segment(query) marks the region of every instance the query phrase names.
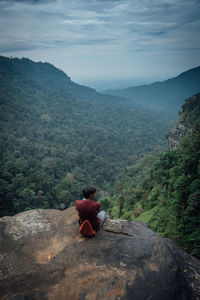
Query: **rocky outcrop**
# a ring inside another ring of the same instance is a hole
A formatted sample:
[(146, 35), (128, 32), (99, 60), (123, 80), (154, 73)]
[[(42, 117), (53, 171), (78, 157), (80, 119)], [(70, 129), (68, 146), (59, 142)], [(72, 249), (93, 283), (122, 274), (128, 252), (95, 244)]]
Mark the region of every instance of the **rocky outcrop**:
[(172, 150), (176, 149), (180, 142), (186, 135), (188, 132), (189, 134), (189, 129), (185, 126), (182, 120), (179, 120), (179, 121), (173, 128), (169, 133), (168, 136), (168, 147), (171, 151)]
[(93, 300), (97, 299), (122, 300), (130, 299), (141, 300), (175, 300), (200, 299), (200, 262), (179, 249), (171, 240), (161, 238), (145, 224), (138, 221), (111, 220), (107, 219), (103, 226), (94, 238), (83, 238), (78, 231), (77, 214), (74, 207), (61, 212), (57, 210), (37, 210), (21, 213), (13, 217), (5, 217), (0, 219), (0, 299), (5, 300), (40, 300), (44, 299), (53, 300)]

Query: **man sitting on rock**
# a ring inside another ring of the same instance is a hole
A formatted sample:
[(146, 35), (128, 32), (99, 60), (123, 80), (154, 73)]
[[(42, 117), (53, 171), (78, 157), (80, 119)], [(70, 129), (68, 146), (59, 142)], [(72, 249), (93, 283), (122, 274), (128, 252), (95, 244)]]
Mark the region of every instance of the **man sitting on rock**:
[(79, 232), (83, 235), (89, 237), (91, 237), (95, 235), (95, 234), (103, 223), (106, 217), (106, 215), (105, 211), (98, 212), (100, 211), (100, 204), (99, 202), (95, 202), (93, 201), (95, 197), (96, 192), (96, 188), (94, 187), (87, 187), (83, 189), (83, 193), (84, 199), (82, 200), (77, 200), (76, 203), (76, 208), (78, 212), (79, 216), (79, 222), (80, 228)]

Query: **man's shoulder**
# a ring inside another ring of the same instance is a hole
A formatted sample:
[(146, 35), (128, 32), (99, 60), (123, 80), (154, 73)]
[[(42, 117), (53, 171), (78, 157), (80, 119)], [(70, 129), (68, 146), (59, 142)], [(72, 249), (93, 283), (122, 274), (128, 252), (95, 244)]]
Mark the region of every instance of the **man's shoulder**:
[(100, 205), (100, 202), (96, 202), (88, 199), (83, 199), (81, 200), (76, 200), (76, 204), (88, 204), (98, 206)]
[(84, 200), (76, 200), (76, 207), (82, 207), (87, 206), (92, 204), (89, 202), (92, 202), (86, 199), (82, 199)]
[(98, 207), (96, 208), (100, 207), (100, 203), (99, 202), (95, 202), (87, 199), (82, 199), (84, 200), (76, 200), (76, 206), (85, 206)]

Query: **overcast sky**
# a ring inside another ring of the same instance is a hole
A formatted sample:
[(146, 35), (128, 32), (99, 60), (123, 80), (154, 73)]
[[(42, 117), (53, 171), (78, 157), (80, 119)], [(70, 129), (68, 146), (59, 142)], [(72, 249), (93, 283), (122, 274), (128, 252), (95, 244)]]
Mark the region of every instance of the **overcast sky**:
[(200, 0), (57, 0), (53, 1), (47, 0), (0, 0), (0, 54), (7, 56), (27, 57), (35, 61), (47, 61), (64, 70), (75, 82), (85, 84), (100, 89), (122, 87), (171, 78), (186, 70), (200, 65)]

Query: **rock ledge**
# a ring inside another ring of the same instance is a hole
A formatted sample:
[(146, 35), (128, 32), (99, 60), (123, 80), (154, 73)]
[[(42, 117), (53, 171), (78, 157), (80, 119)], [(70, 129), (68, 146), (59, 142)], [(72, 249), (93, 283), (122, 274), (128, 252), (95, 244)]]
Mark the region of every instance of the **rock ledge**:
[(152, 231), (148, 225), (137, 221), (113, 220), (107, 219), (102, 229), (96, 234), (95, 238), (86, 239), (78, 234), (78, 219), (76, 209), (72, 207), (62, 212), (57, 210), (37, 210), (21, 213), (13, 217), (5, 217), (0, 219), (0, 299), (5, 300), (40, 300), (44, 299), (53, 300), (93, 300), (97, 299), (114, 300), (127, 300), (131, 299), (142, 300), (180, 300), (194, 299), (200, 300), (200, 261), (184, 252), (170, 240), (162, 238)]

